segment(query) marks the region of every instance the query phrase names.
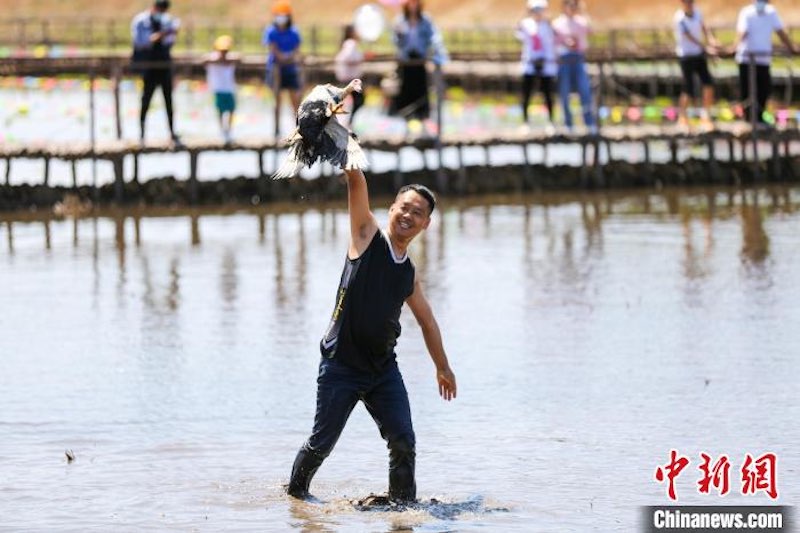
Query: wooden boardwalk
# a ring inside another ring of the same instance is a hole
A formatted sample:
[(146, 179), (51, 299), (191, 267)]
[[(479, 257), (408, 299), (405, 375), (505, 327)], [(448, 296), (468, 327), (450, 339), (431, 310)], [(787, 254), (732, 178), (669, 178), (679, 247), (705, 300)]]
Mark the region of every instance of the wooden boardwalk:
[[(362, 147), (368, 152), (394, 153), (397, 160), (395, 175), (400, 174), (400, 150), (411, 147), (425, 154), (432, 151), (438, 154), (435, 165), (428, 166), (429, 157), (422, 157), (428, 171), (438, 174), (437, 185), (441, 192), (464, 193), (469, 167), (464, 165), (464, 150), (485, 149), (485, 166), (491, 166), (488, 156), (490, 147), (520, 147), (525, 168), (542, 163), (530, 157), (528, 147), (537, 146), (545, 149), (549, 146), (564, 145), (580, 148), (581, 159), (573, 163), (585, 173), (588, 181), (593, 176), (602, 178), (604, 166), (610, 163), (614, 146), (635, 144), (641, 146), (642, 160), (629, 162), (643, 164), (648, 168), (654, 167), (653, 152), (667, 149), (672, 164), (680, 165), (678, 153), (681, 146), (705, 147), (709, 172), (713, 174), (718, 164), (735, 163), (751, 167), (755, 176), (779, 179), (783, 168), (791, 168), (800, 142), (800, 131), (796, 129), (755, 131), (744, 125), (723, 125), (715, 131), (704, 133), (688, 133), (675, 127), (647, 126), (606, 126), (599, 135), (580, 135), (510, 132), (498, 132), (479, 136), (448, 135), (441, 138), (365, 137), (361, 139)], [(139, 159), (150, 154), (185, 153), (189, 156), (188, 189), (192, 203), (197, 199), (197, 169), (201, 154), (212, 152), (253, 152), (253, 174), (268, 184), (279, 159), (284, 157), (284, 143), (271, 138), (245, 140), (231, 144), (205, 139), (187, 139), (185, 144), (176, 145), (167, 142), (142, 144), (132, 141), (99, 141), (94, 150), (89, 143), (82, 142), (0, 146), (0, 159), (6, 160), (5, 183), (9, 186), (11, 168), (15, 159), (35, 159), (44, 161), (43, 186), (49, 186), (49, 170), (52, 159), (71, 163), (73, 185), (77, 186), (76, 162), (84, 160), (98, 160), (111, 162), (114, 168), (115, 200), (122, 203), (126, 183), (139, 181)], [(445, 150), (455, 150), (458, 164), (456, 170), (459, 178), (450, 184), (444, 176), (441, 153)], [(133, 157), (133, 174), (125, 177), (125, 158)], [(272, 154), (272, 168), (267, 168), (267, 154)], [(605, 149), (608, 155), (604, 163), (601, 155)]]

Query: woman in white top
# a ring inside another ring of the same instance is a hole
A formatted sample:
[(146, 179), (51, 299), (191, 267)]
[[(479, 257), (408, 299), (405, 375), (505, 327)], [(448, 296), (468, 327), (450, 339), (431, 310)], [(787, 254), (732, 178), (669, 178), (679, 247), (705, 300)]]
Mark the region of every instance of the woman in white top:
[(701, 12), (695, 8), (694, 0), (680, 0), (683, 7), (677, 10), (674, 17), (674, 26), (676, 46), (676, 51), (683, 76), (684, 84), (679, 101), (680, 112), (679, 123), (682, 127), (688, 127), (687, 111), (690, 99), (696, 98), (698, 93), (695, 81), (695, 77), (699, 78), (702, 88), (703, 113), (701, 117), (703, 128), (707, 130), (713, 129), (713, 124), (710, 119), (709, 110), (713, 105), (714, 95), (713, 79), (710, 73), (706, 56), (707, 42), (709, 53), (716, 53), (717, 43), (705, 24)]
[(225, 143), (229, 145), (232, 141), (231, 130), (236, 104), (235, 95), (236, 89), (235, 72), (236, 66), (239, 62), (239, 58), (231, 54), (232, 38), (226, 34), (216, 38), (214, 45), (215, 51), (207, 57), (205, 62), (207, 83), (210, 91), (214, 94), (216, 108), (218, 112), (220, 125)]
[[(346, 84), (355, 79), (361, 79), (363, 76), (363, 70), (364, 55), (359, 46), (359, 40), (358, 35), (352, 24), (345, 25), (341, 47), (335, 58), (335, 74), (337, 81), (342, 84)], [(350, 96), (352, 100), (352, 105), (349, 116), (348, 126), (352, 124), (353, 118), (356, 112), (364, 103), (364, 97), (362, 92), (352, 92)]]
[[(757, 124), (764, 124), (763, 114), (772, 88), (770, 70), (772, 47), (772, 33), (776, 32), (791, 53), (797, 53), (797, 49), (784, 29), (783, 23), (774, 7), (770, 5), (767, 0), (757, 0), (740, 11), (737, 22), (736, 60), (739, 68), (740, 92), (748, 119), (754, 111)], [(750, 95), (751, 60), (756, 80), (756, 95)], [(752, 101), (755, 97), (756, 108), (752, 109)]]
[(528, 0), (529, 16), (520, 21), (517, 28), (516, 36), (522, 43), (522, 53), (521, 57), (523, 78), (522, 83), (522, 105), (523, 119), (526, 126), (528, 121), (528, 109), (534, 82), (538, 80), (539, 87), (543, 95), (548, 112), (549, 128), (552, 129), (553, 118), (553, 103), (552, 94), (554, 81), (558, 68), (555, 55), (555, 35), (549, 21), (544, 17), (548, 4), (546, 0)]

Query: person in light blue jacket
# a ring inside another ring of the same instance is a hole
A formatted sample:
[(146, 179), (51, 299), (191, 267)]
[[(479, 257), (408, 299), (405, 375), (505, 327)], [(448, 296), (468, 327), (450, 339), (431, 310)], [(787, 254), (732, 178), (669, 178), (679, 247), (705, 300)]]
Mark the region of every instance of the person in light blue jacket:
[(422, 120), (427, 119), (430, 114), (430, 105), (428, 93), (428, 76), (425, 62), (429, 57), (437, 65), (443, 65), (449, 58), (440, 33), (429, 16), (424, 13), (421, 0), (408, 0), (403, 7), (403, 12), (394, 23), (393, 32), (393, 41), (397, 49), (398, 71), (400, 86), (398, 94), (393, 98), (389, 110), (390, 114), (404, 117), (408, 120), (416, 118)]
[[(152, 97), (157, 87), (161, 87), (164, 98), (171, 138), (176, 144), (180, 142), (174, 127), (172, 98), (173, 84), (171, 49), (175, 42), (180, 23), (167, 14), (171, 3), (167, 0), (155, 0), (151, 9), (137, 14), (131, 22), (131, 32), (134, 50), (133, 55), (134, 68), (141, 71), (143, 79), (143, 90), (140, 109), (140, 139), (144, 143), (146, 118)], [(137, 63), (143, 64), (142, 68), (137, 68)]]

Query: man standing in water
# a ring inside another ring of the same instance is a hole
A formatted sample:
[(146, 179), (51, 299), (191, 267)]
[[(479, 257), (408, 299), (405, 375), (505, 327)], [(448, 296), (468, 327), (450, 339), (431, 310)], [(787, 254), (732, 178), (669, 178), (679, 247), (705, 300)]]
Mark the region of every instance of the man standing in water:
[(351, 239), (331, 321), (320, 345), (322, 356), (319, 367), (316, 414), (312, 434), (297, 453), (287, 493), (298, 498), (307, 498), (311, 479), (323, 461), (331, 452), (357, 402), (361, 400), (376, 423), (389, 449), (389, 500), (407, 502), (416, 500), (415, 467), (415, 441), (407, 392), (398, 367), (394, 348), (400, 333), (399, 315), (404, 301), (408, 304), (421, 328), (427, 349), (435, 365), (440, 396), (447, 401), (456, 397), (456, 381), (444, 350), (439, 328), (407, 252), (410, 242), (429, 225), (435, 204), (434, 194), (422, 185), (409, 185), (401, 188), (389, 210), (388, 227), (382, 232), (370, 208), (366, 180), (361, 170), (346, 171), (351, 232)]

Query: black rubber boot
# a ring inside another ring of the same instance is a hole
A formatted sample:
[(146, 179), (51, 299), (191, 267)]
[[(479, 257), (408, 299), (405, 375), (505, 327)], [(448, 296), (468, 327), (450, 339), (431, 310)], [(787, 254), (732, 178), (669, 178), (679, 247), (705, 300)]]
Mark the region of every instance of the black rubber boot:
[(293, 464), (290, 481), (286, 492), (293, 497), (304, 499), (309, 497), (309, 489), (310, 483), (314, 475), (323, 461), (324, 457), (304, 447), (299, 451)]
[(415, 467), (415, 449), (413, 444), (406, 440), (402, 440), (390, 444), (389, 483), (389, 498), (394, 501), (399, 502), (412, 502), (416, 501)]

